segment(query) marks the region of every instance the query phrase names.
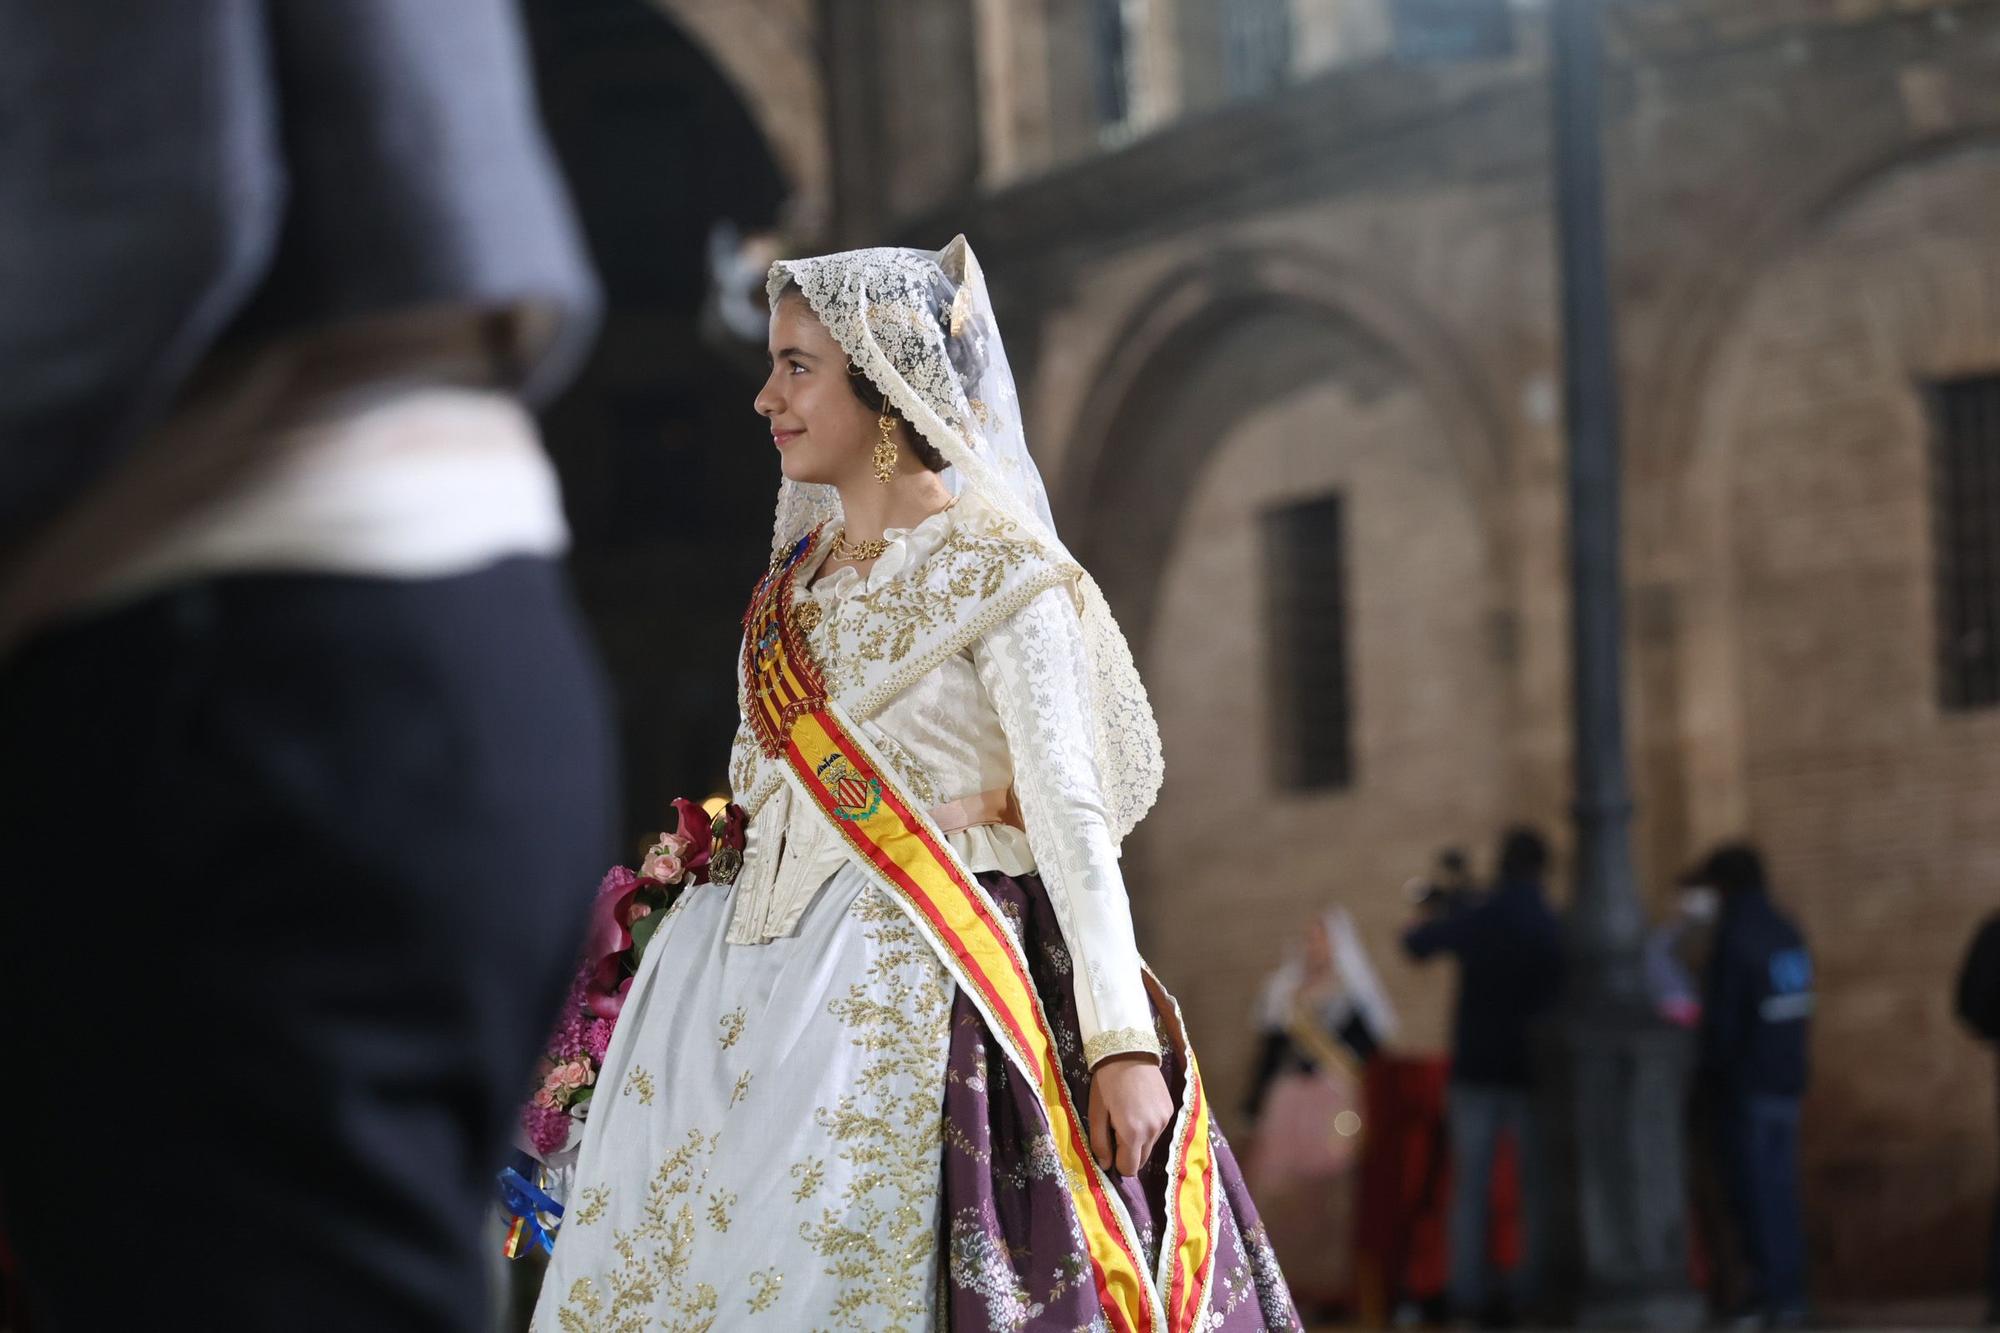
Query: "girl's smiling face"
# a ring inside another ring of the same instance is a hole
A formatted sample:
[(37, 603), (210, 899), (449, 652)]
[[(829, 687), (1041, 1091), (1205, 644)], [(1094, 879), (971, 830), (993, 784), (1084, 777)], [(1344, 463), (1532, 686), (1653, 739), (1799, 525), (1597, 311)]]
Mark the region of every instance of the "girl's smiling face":
[(779, 449), (784, 476), (795, 482), (839, 485), (867, 479), (878, 431), (877, 415), (862, 403), (849, 382), (848, 357), (796, 290), (784, 294), (770, 312), (768, 343), (771, 371), (755, 400), (755, 410), (769, 421), (773, 443)]

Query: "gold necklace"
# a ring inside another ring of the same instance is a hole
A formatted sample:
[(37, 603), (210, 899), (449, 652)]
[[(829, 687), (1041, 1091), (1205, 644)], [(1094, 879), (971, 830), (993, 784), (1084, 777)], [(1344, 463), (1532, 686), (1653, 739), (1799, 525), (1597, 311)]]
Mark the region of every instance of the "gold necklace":
[[(850, 542), (844, 532), (836, 537), (831, 550), (831, 557), (837, 560), (856, 562), (876, 559), (885, 553), (891, 543), (885, 539), (873, 539)], [(954, 494), (949, 501), (928, 517), (950, 510), (958, 503), (960, 496)]]
[(890, 543), (884, 539), (864, 540), (850, 543), (843, 532), (834, 542), (832, 552), (835, 559), (853, 562), (858, 562), (876, 559), (886, 552)]

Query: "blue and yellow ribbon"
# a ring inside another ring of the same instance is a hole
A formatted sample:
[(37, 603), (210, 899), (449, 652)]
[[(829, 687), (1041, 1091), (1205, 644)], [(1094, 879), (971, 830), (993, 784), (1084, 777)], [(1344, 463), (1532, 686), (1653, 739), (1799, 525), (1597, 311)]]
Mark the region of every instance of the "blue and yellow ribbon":
[(509, 1231), (502, 1248), (505, 1257), (513, 1261), (535, 1247), (552, 1254), (555, 1232), (559, 1229), (564, 1209), (545, 1190), (551, 1173), (528, 1154), (516, 1151), (514, 1164), (502, 1170), (498, 1178), (503, 1212), (509, 1220)]

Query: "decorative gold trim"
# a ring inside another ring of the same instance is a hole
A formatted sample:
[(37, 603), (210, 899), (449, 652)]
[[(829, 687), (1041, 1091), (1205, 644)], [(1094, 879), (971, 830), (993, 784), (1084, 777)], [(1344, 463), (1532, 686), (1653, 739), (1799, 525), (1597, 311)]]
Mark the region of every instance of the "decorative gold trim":
[(1009, 595), (983, 602), (977, 615), (962, 625), (960, 632), (865, 692), (853, 706), (841, 705), (857, 721), (868, 721), (950, 658), (1025, 608), (1044, 593), (1071, 581), (1081, 571), (1073, 566), (1054, 565)]
[(1114, 1055), (1140, 1053), (1160, 1057), (1163, 1052), (1157, 1033), (1151, 1026), (1131, 1026), (1105, 1031), (1087, 1039), (1084, 1043), (1085, 1063), (1093, 1068), (1103, 1060)]

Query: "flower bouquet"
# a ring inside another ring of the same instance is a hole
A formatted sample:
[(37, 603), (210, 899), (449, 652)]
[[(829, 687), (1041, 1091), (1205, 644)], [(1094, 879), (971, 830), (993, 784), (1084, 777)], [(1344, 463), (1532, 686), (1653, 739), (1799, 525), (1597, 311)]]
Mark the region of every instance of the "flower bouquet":
[(547, 1248), (575, 1165), (583, 1126), (615, 1025), (644, 953), (672, 903), (689, 887), (709, 881), (712, 869), (728, 880), (741, 857), (745, 816), (741, 808), (730, 804), (711, 821), (700, 805), (685, 799), (676, 799), (677, 830), (656, 835), (637, 872), (622, 866), (612, 868), (600, 883), (591, 913), (583, 954), (554, 1031), (537, 1066), (537, 1086), (521, 1113), (520, 1159), (501, 1176), (503, 1204), (511, 1223), (507, 1250), (510, 1258), (522, 1253), (524, 1231)]

